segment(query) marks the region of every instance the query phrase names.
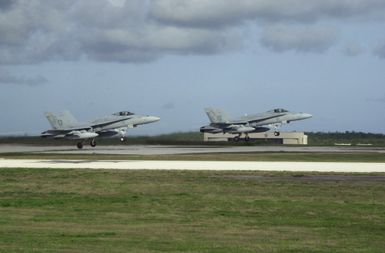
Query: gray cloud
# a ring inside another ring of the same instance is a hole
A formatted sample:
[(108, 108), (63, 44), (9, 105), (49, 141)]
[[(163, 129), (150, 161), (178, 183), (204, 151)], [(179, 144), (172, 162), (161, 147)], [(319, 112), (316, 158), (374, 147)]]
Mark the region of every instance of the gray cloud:
[(297, 26), (287, 26), (279, 25), (277, 26), (273, 26), (266, 28), (261, 37), (260, 41), (263, 46), (268, 48), (273, 51), (282, 52), (292, 50), (299, 52), (312, 52), (318, 53), (326, 51), (329, 48), (335, 43), (337, 37), (337, 33), (334, 29), (327, 27), (319, 27)]
[(373, 53), (377, 56), (381, 58), (385, 59), (385, 41), (384, 41), (380, 43), (374, 48)]
[(82, 38), (83, 53), (84, 51), (89, 58), (102, 61), (136, 62), (145, 61), (150, 61), (159, 57), (164, 54), (212, 54), (226, 51), (237, 48), (241, 43), (237, 36), (227, 31), (226, 33), (193, 28), (184, 28), (161, 26), (163, 27), (148, 25), (140, 32), (130, 33), (123, 29), (97, 30), (93, 35)]
[(161, 106), (162, 109), (167, 110), (171, 110), (175, 109), (176, 106), (175, 105), (173, 102), (169, 102), (164, 104)]
[(40, 75), (39, 75), (35, 77), (28, 77), (21, 75), (15, 75), (9, 72), (4, 70), (0, 70), (0, 83), (7, 84), (12, 84), (30, 86), (37, 86), (46, 84), (49, 81), (44, 77)]
[[(6, 65), (19, 64), (32, 64), (56, 60), (75, 61), (82, 58), (100, 61), (123, 62), (149, 62), (168, 54), (216, 54), (239, 49), (246, 39), (241, 29), (245, 22), (271, 27), (288, 20), (297, 25), (304, 23), (308, 25), (329, 17), (336, 19), (362, 17), (368, 18), (385, 9), (385, 0), (321, 0), (317, 1), (299, 0), (283, 0), (279, 1), (263, 0), (129, 0), (70, 0), (62, 1), (40, 0), (2, 0), (0, 4), (0, 20), (8, 20), (0, 23), (0, 64)], [(276, 28), (267, 28), (261, 39), (263, 45), (278, 52), (292, 49), (304, 52), (323, 52), (333, 44), (337, 34), (330, 29), (316, 27), (301, 30), (297, 28), (284, 29), (282, 36), (276, 33)]]
[(1, 0), (0, 3), (0, 11), (5, 11), (11, 8), (13, 4), (16, 1), (12, 0)]
[(346, 44), (343, 50), (343, 53), (347, 56), (354, 57), (359, 55), (363, 53), (364, 51), (363, 47), (358, 43), (356, 42), (350, 42)]
[(385, 96), (381, 97), (373, 98), (369, 98), (365, 100), (369, 102), (381, 103), (385, 103)]
[(153, 0), (150, 9), (151, 16), (159, 21), (173, 24), (189, 26), (215, 26), (232, 25), (249, 20), (261, 20), (271, 22), (286, 21), (288, 20), (300, 22), (313, 22), (326, 17), (331, 17), (337, 19), (355, 17), (367, 17), (384, 11), (385, 3), (383, 0), (342, 0), (338, 1), (332, 0), (321, 0), (317, 1), (301, 0), (282, 0), (278, 1), (264, 0), (229, 0), (225, 1), (221, 0)]
[(146, 1), (134, 0), (124, 2), (104, 0), (87, 0), (81, 1), (71, 0), (65, 1), (19, 0), (12, 10), (0, 14), (0, 18), (10, 21), (0, 23), (0, 34), (5, 35), (0, 37), (0, 64), (28, 64), (54, 60), (76, 60), (82, 57), (102, 61), (129, 62), (142, 62), (151, 61), (165, 54), (213, 54), (234, 49), (240, 47), (241, 40), (234, 30), (220, 30), (214, 31), (209, 29), (178, 27), (158, 24), (149, 20), (146, 13), (148, 8)]

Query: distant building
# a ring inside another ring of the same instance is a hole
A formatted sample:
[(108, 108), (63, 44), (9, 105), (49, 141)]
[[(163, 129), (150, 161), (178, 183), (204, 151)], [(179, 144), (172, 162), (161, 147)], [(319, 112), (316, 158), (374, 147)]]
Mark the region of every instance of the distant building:
[[(308, 136), (303, 133), (305, 132), (280, 132), (280, 136), (275, 136), (273, 132), (265, 132), (261, 133), (249, 133), (250, 140), (248, 141), (265, 140), (276, 144), (295, 145), (308, 145)], [(237, 134), (233, 134), (227, 133), (224, 134), (220, 133), (215, 134), (209, 133), (204, 133), (204, 142), (221, 142), (234, 141)], [(244, 141), (244, 139), (240, 137), (239, 142)]]

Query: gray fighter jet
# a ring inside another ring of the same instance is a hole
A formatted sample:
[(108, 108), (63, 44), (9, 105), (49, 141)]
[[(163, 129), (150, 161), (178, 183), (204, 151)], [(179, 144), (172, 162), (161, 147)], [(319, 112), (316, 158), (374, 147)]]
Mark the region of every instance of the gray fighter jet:
[(41, 137), (48, 138), (78, 140), (77, 145), (79, 149), (83, 148), (83, 143), (88, 140), (90, 140), (90, 145), (95, 148), (96, 144), (95, 137), (111, 137), (120, 136), (123, 142), (127, 129), (135, 127), (139, 125), (155, 122), (160, 120), (160, 118), (155, 116), (149, 116), (137, 115), (128, 111), (122, 111), (84, 124), (80, 123), (74, 118), (70, 112), (64, 111), (65, 112), (55, 113), (47, 112), (45, 115), (53, 129), (45, 131), (41, 134)]
[(239, 135), (233, 139), (236, 141), (238, 141), (242, 134), (245, 134), (245, 141), (249, 140), (248, 133), (262, 132), (270, 131), (270, 127), (275, 129), (274, 135), (279, 137), (280, 133), (278, 129), (282, 124), (287, 123), (294, 121), (306, 119), (312, 117), (312, 115), (307, 113), (302, 113), (290, 112), (284, 109), (276, 109), (261, 113), (253, 115), (248, 115), (241, 117), (237, 119), (230, 119), (226, 113), (219, 109), (209, 108), (205, 108), (205, 111), (210, 120), (211, 124), (204, 126), (200, 128), (200, 132), (217, 133), (231, 133)]

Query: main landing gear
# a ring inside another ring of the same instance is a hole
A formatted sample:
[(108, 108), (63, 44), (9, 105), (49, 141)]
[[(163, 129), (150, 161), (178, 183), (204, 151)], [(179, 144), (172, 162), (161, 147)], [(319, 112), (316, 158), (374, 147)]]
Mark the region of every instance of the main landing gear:
[(274, 134), (274, 136), (280, 136), (280, 132), (279, 131), (275, 131)]
[[(233, 139), (236, 143), (237, 142), (240, 140), (241, 134), (239, 135), (234, 137)], [(249, 138), (248, 134), (245, 134), (244, 142), (245, 141), (246, 142), (250, 141), (250, 136)]]
[[(82, 149), (84, 145), (82, 140), (80, 143), (79, 141), (76, 145), (78, 149)], [(95, 139), (92, 139), (90, 142), (90, 146), (92, 147), (96, 147), (96, 143)]]

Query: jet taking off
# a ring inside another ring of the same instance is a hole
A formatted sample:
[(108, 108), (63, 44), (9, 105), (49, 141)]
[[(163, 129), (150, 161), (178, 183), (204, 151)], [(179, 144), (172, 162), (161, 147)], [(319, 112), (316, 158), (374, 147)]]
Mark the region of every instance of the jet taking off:
[(127, 129), (135, 127), (139, 125), (155, 122), (160, 120), (160, 117), (137, 115), (131, 112), (125, 111), (120, 112), (101, 118), (95, 120), (88, 123), (82, 124), (75, 119), (69, 111), (63, 111), (65, 112), (55, 113), (47, 112), (45, 115), (53, 129), (45, 131), (41, 134), (41, 137), (48, 138), (63, 139), (78, 140), (77, 146), (79, 149), (83, 148), (84, 141), (89, 140), (92, 147), (96, 146), (95, 137), (109, 137), (120, 136), (123, 142)]
[(248, 133), (264, 132), (269, 131), (271, 127), (275, 129), (274, 135), (279, 137), (280, 133), (278, 129), (282, 124), (287, 123), (294, 121), (306, 119), (312, 117), (312, 114), (302, 113), (290, 112), (284, 109), (276, 109), (254, 115), (244, 116), (238, 119), (230, 119), (228, 115), (224, 112), (218, 109), (206, 108), (205, 111), (210, 120), (211, 124), (204, 126), (200, 128), (200, 132), (214, 133), (231, 133), (239, 135), (233, 139), (238, 141), (242, 134), (245, 134), (245, 141), (249, 140)]

